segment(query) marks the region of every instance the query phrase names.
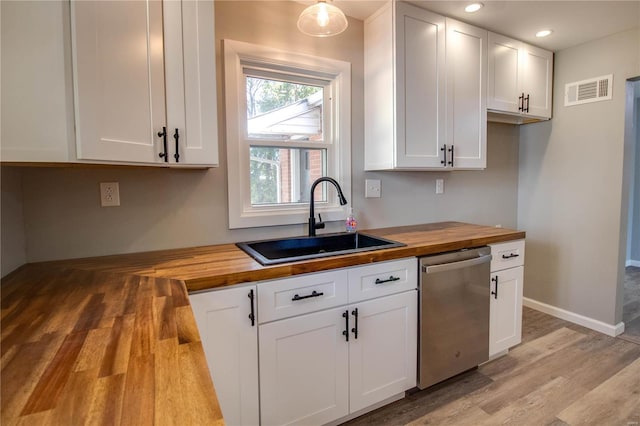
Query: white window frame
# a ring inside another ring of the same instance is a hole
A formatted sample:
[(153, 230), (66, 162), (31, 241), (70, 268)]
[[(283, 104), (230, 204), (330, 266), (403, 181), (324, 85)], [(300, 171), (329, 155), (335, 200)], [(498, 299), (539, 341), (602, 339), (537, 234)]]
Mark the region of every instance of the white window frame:
[[(330, 125), (325, 125), (323, 132), (324, 143), (311, 148), (326, 148), (328, 143), (331, 147), (327, 151), (327, 175), (337, 180), (347, 200), (351, 203), (351, 64), (347, 62), (281, 50), (233, 40), (223, 40), (224, 56), (228, 193), (229, 229), (307, 223), (309, 211), (309, 203), (295, 203), (283, 205), (251, 206), (249, 171), (250, 164), (249, 147), (251, 141), (247, 138), (245, 82), (243, 68), (246, 63), (277, 71), (331, 80), (331, 91), (328, 104), (324, 104), (324, 114), (330, 114)], [(328, 185), (328, 202), (315, 202), (315, 211), (322, 214), (323, 221), (345, 220), (347, 208), (339, 205), (336, 192), (332, 185)], [(292, 147), (300, 146), (296, 142)]]

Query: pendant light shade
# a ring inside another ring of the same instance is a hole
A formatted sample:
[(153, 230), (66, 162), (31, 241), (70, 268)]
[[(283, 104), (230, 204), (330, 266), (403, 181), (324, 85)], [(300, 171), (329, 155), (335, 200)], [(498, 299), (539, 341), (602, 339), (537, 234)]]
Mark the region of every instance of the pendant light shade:
[(344, 13), (337, 7), (320, 0), (315, 4), (306, 8), (299, 17), (297, 24), (299, 30), (303, 33), (311, 36), (320, 37), (327, 37), (339, 34), (346, 30), (348, 26), (348, 22)]

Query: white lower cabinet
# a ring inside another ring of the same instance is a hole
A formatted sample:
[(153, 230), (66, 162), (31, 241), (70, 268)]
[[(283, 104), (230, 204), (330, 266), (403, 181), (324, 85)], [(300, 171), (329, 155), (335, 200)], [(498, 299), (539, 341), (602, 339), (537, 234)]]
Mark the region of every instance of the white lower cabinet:
[[(190, 295), (190, 301), (201, 337), (208, 365), (226, 425), (255, 425), (259, 424), (257, 319), (255, 315), (255, 307), (256, 285), (231, 288)], [(249, 316), (253, 314), (253, 319)]]
[(357, 412), (362, 412), (415, 386), (417, 361), (417, 259), (413, 258), (296, 276), (244, 286), (190, 295), (190, 299), (225, 422), (230, 425), (319, 425), (329, 423)]
[(416, 377), (417, 331), (417, 292), (414, 290), (352, 305), (309, 314), (261, 325), (259, 329), (260, 367), (261, 425), (300, 424), (324, 424), (376, 404), (415, 386)]
[(505, 351), (521, 342), (522, 319), (524, 246), (524, 240), (491, 245), (493, 258), (491, 274), (490, 315), (490, 332), (489, 353), (490, 357)]
[(349, 308), (353, 322), (350, 327), (356, 326), (354, 314), (357, 309), (357, 338), (352, 331), (349, 343), (350, 412), (353, 413), (398, 394), (416, 385), (417, 348), (417, 290), (407, 292), (360, 303)]
[(348, 365), (349, 349), (344, 334), (346, 320), (342, 315), (347, 313), (347, 308), (343, 307), (313, 313), (274, 322), (260, 326), (260, 377), (261, 425), (301, 424), (314, 425), (323, 424), (349, 414), (349, 388)]

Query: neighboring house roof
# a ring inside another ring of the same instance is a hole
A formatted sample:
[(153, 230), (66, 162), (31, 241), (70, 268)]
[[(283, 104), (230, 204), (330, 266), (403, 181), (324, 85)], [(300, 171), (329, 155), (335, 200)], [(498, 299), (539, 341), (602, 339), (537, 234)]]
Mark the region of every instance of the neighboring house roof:
[(286, 139), (307, 140), (310, 136), (322, 134), (322, 110), (323, 92), (320, 91), (294, 103), (256, 116), (248, 120), (248, 133), (253, 137), (263, 137), (273, 139)]

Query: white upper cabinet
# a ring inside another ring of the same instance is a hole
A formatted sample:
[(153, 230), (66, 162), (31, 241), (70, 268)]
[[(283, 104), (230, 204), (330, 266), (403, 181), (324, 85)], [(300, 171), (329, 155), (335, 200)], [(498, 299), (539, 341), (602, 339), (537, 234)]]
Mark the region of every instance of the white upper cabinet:
[(511, 114), (523, 118), (523, 123), (528, 117), (546, 119), (551, 118), (552, 100), (553, 52), (547, 51), (495, 33), (489, 33), (488, 97), (487, 104), (489, 111)]
[(95, 2), (73, 1), (71, 11), (75, 98), (77, 154), (78, 159), (120, 162), (203, 165), (216, 165), (218, 160), (217, 145), (214, 28), (214, 9), (212, 1), (168, 1), (147, 0), (119, 2)]
[(446, 32), (447, 94), (446, 98), (447, 112), (446, 147), (448, 155), (447, 166), (459, 169), (482, 169), (486, 167), (486, 135), (487, 131), (486, 102), (487, 48), (488, 33), (486, 30), (447, 18), (446, 23)]
[(73, 98), (71, 77), (70, 42), (68, 34), (69, 22), (69, 2), (53, 1), (40, 2), (22, 1), (1, 1), (0, 5), (1, 25), (1, 118), (0, 159), (4, 162), (67, 162), (75, 152), (70, 152), (70, 143), (73, 139)]
[(365, 22), (365, 170), (443, 168), (441, 148), (445, 139), (445, 18), (414, 6), (403, 3), (390, 2)]
[(486, 167), (486, 95), (487, 35), (486, 31), (444, 17), (406, 3), (393, 1), (387, 4), (365, 22), (365, 170), (413, 170), (480, 169)]

